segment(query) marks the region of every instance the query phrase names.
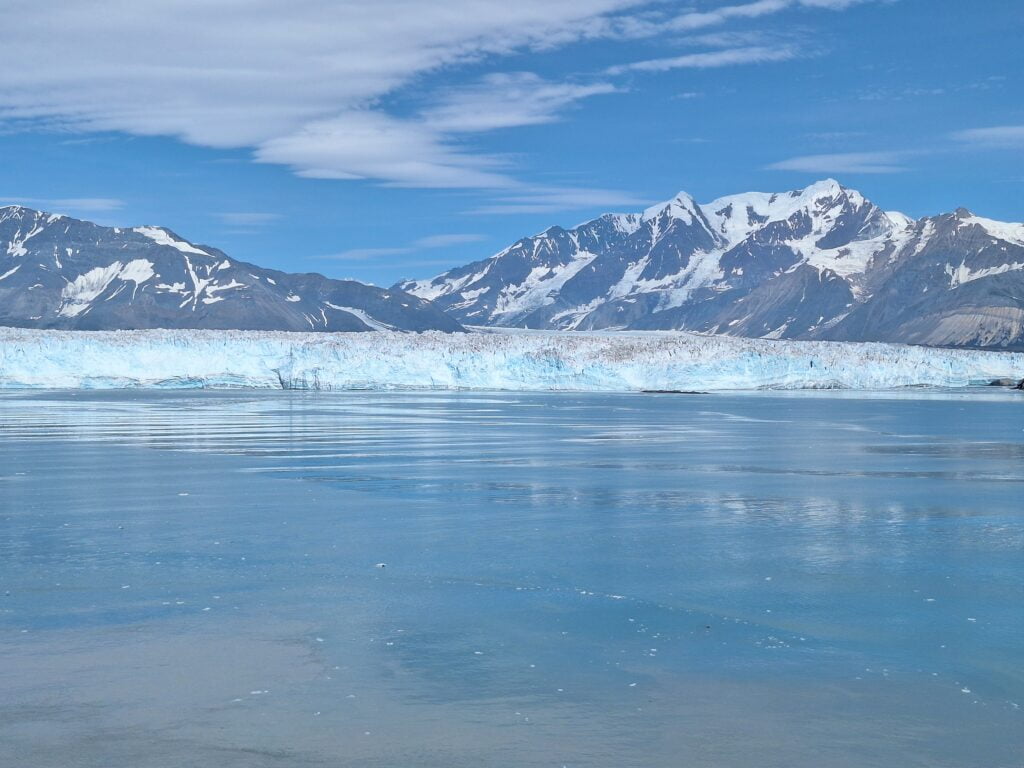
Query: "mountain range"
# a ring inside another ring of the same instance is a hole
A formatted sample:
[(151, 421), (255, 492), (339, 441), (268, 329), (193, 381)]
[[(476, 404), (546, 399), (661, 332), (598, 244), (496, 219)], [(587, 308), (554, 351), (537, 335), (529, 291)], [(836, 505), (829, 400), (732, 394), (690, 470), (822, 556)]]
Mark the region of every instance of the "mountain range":
[(965, 210), (917, 219), (883, 209), (830, 178), (793, 192), (733, 194), (703, 205), (684, 193), (639, 213), (607, 214), (568, 230), (557, 226), (517, 242), (493, 256), (425, 280), (403, 281), (388, 289), (311, 274), (289, 274), (233, 259), (214, 247), (192, 243), (163, 227), (114, 228), (18, 206), (0, 207), (0, 326), (86, 330), (174, 328), (306, 331), (432, 330), (455, 331), (474, 326), (569, 330), (681, 330), (755, 338), (898, 342), (938, 346), (1024, 349), (1024, 225), (990, 220)]
[(734, 194), (701, 205), (686, 193), (636, 214), (607, 214), (568, 230), (556, 226), (517, 242), (493, 256), (424, 280), (401, 282), (394, 287), (431, 301), (465, 325), (574, 330), (686, 330), (746, 337), (901, 342), (926, 345), (1024, 349), (1024, 225), (994, 221), (963, 210), (916, 220), (878, 207), (859, 193), (828, 178), (795, 192)]
[(45, 213), (20, 206), (0, 207), (0, 326), (91, 330), (169, 328), (310, 331), (429, 330), (458, 331), (461, 324), (428, 302), (396, 289), (387, 290), (353, 281), (329, 279), (319, 274), (288, 274), (233, 259), (214, 247), (192, 244), (166, 228), (151, 226), (131, 228), (106, 227), (61, 215)]

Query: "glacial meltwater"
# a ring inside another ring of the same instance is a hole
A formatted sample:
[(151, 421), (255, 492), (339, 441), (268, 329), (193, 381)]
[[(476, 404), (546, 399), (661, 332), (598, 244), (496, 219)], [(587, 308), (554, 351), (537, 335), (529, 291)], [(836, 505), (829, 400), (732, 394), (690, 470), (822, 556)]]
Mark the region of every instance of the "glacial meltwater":
[(233, 768), (539, 766), (758, 768), (1021, 767), (1024, 754), (1024, 393), (978, 389), (895, 393), (601, 394), (4, 391), (0, 395), (0, 765), (21, 768)]

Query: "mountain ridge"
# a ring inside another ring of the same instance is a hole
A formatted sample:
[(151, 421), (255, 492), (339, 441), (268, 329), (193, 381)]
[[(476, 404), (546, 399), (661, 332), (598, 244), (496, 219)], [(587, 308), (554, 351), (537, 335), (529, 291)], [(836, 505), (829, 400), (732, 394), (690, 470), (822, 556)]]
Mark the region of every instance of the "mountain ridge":
[(284, 273), (232, 258), (215, 247), (191, 243), (165, 226), (107, 227), (60, 214), (52, 214), (20, 206), (0, 206), (0, 326), (81, 330), (114, 330), (166, 328), (308, 331), (430, 330), (461, 331), (461, 324), (423, 300), (395, 289), (384, 289), (348, 280), (334, 280), (315, 273)]
[(518, 241), (495, 255), (428, 279), (398, 282), (395, 287), (428, 299), (464, 324), (566, 330), (685, 330), (747, 337), (899, 342), (946, 346), (1024, 348), (1024, 225), (986, 219), (964, 209), (915, 220), (897, 211), (884, 211), (859, 192), (828, 178), (798, 190), (774, 193), (753, 192), (728, 195), (700, 205), (687, 192), (634, 214), (605, 214), (568, 230), (556, 227)]

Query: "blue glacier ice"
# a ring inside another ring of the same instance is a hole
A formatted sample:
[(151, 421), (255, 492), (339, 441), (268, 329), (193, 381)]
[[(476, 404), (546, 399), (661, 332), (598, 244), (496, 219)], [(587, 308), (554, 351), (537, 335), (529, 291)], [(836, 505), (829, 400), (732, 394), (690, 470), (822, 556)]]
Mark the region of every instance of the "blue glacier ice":
[(956, 387), (1024, 376), (1024, 354), (945, 349), (873, 343), (841, 343), (744, 339), (675, 332), (622, 332), (404, 333), (382, 332), (344, 334), (174, 330), (83, 332), (1, 329), (0, 334), (0, 388), (111, 388), (162, 387), (322, 389), (457, 389), (535, 391), (569, 390), (582, 391), (793, 389), (822, 388), (879, 389), (914, 386)]

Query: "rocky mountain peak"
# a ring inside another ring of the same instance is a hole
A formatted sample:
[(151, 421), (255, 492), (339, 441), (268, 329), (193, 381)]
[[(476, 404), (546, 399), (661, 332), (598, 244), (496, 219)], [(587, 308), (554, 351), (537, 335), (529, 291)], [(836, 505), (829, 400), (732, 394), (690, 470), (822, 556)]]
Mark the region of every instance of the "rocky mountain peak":
[(517, 244), (517, 253), (505, 253), (402, 288), (431, 299), (459, 319), (474, 324), (569, 329), (674, 329), (777, 338), (829, 338), (991, 346), (1024, 344), (1024, 308), (1017, 297), (1024, 295), (1024, 226), (981, 218), (965, 210), (915, 221), (899, 212), (885, 212), (859, 192), (830, 178), (787, 192), (746, 192), (699, 204), (685, 191), (636, 215), (610, 214), (569, 232), (563, 242), (539, 244), (531, 237)]
[(105, 330), (156, 328), (191, 328), (304, 331), (364, 331), (385, 328), (400, 330), (460, 330), (459, 323), (419, 298), (350, 281), (333, 280), (317, 274), (292, 275), (231, 259), (215, 248), (196, 245), (164, 226), (106, 227), (69, 217), (48, 214), (20, 206), (0, 207), (0, 325), (34, 328)]

